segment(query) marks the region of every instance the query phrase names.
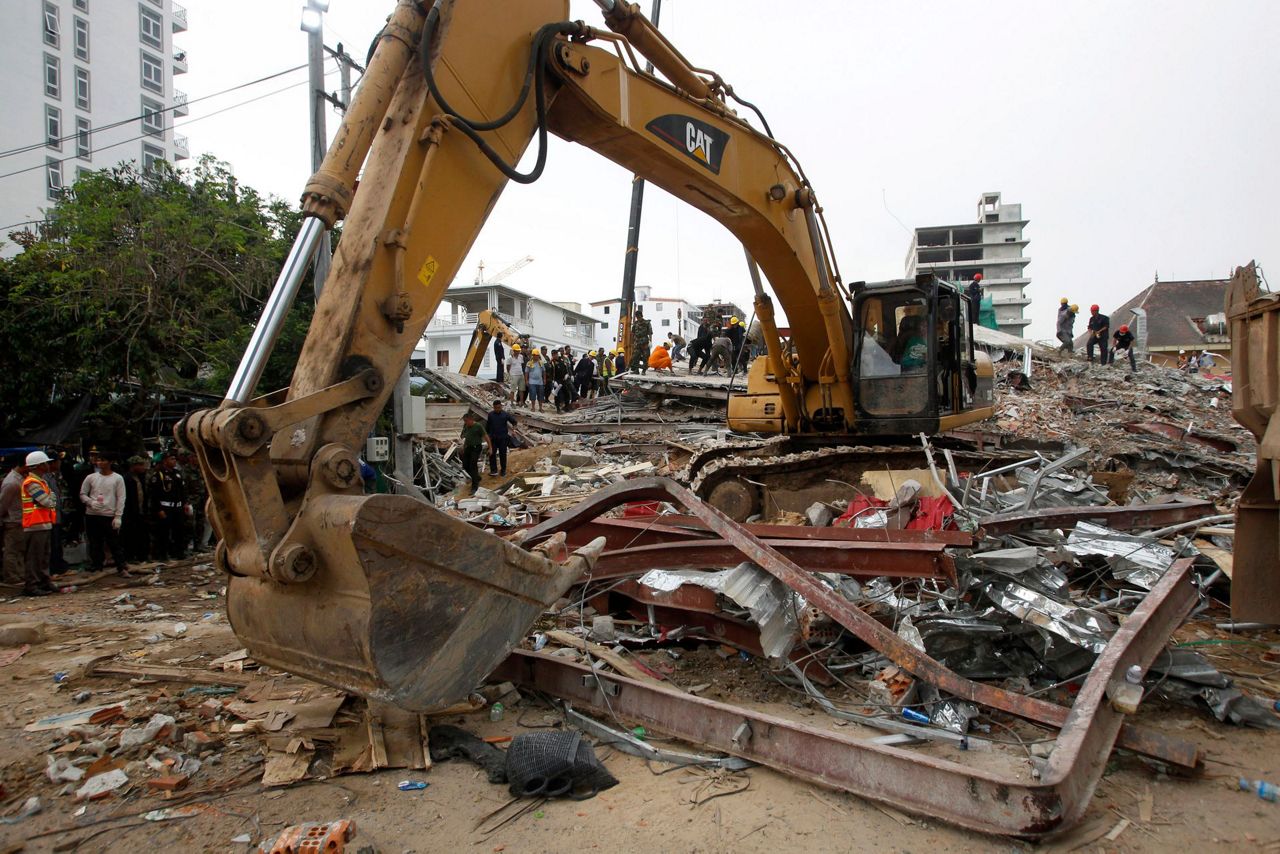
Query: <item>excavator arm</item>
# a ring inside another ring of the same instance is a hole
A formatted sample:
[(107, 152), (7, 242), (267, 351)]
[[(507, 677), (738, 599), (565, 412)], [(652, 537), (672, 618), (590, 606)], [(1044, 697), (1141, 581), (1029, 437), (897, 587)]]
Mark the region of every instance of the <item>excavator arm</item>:
[[(210, 515), (221, 537), (215, 560), (230, 575), (228, 610), (233, 629), (255, 658), (326, 683), (413, 709), (435, 708), (463, 697), (517, 644), (532, 621), (589, 567), (600, 543), (571, 556), (528, 552), (407, 496), (362, 494), (357, 454), (448, 286), (509, 179), (528, 184), (542, 172), (549, 132), (589, 147), (717, 219), (741, 241), (791, 316), (795, 360), (781, 351), (770, 298), (757, 282), (755, 307), (769, 355), (752, 377), (762, 385), (749, 421), (760, 429), (799, 430), (818, 422), (851, 431), (855, 417), (851, 368), (855, 326), (823, 237), (821, 209), (785, 146), (738, 118), (726, 103), (732, 91), (715, 76), (695, 70), (631, 4), (601, 0), (611, 32), (568, 21), (566, 0), (400, 0), (381, 35), (368, 70), (320, 169), (303, 191), (304, 223), (222, 406), (190, 415), (177, 430), (195, 451), (210, 490)], [(287, 394), (253, 397), (263, 366), (314, 249), (339, 219), (345, 227)], [(515, 165), (535, 137), (539, 151), (531, 173), (520, 174)], [(650, 59), (667, 80), (641, 72), (634, 50)]]
[(522, 344), (523, 338), (495, 311), (487, 309), (479, 312), (469, 346), (460, 366), (459, 373), (469, 376), (476, 376), (482, 364), (491, 342), (495, 337), (502, 341), (509, 347)]

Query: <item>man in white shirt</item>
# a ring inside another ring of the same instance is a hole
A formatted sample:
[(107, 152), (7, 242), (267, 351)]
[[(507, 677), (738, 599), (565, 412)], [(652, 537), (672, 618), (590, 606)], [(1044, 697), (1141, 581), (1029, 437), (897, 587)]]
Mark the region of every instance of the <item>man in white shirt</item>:
[(85, 506), (85, 527), (92, 569), (96, 572), (104, 569), (105, 555), (104, 545), (109, 548), (119, 575), (126, 578), (131, 577), (119, 533), (126, 504), (126, 489), (122, 475), (112, 472), (112, 463), (108, 456), (101, 455), (96, 459), (97, 471), (88, 475), (81, 486), (80, 499)]

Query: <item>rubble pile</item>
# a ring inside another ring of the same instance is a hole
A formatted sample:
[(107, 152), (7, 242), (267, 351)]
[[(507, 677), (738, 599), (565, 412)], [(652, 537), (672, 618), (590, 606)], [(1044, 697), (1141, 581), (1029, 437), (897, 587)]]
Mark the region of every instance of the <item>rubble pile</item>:
[(1145, 363), (1135, 375), (1116, 365), (1104, 367), (1081, 361), (1035, 360), (1029, 380), (1017, 361), (996, 363), (998, 393), (994, 423), (1004, 435), (1032, 442), (1059, 442), (1066, 446), (1090, 448), (1093, 470), (1107, 473), (1106, 479), (1114, 486), (1113, 496), (1122, 503), (1129, 498), (1144, 501), (1166, 491), (1232, 503), (1254, 470), (1255, 440), (1250, 432), (1235, 422), (1231, 414), (1231, 378), (1189, 373)]

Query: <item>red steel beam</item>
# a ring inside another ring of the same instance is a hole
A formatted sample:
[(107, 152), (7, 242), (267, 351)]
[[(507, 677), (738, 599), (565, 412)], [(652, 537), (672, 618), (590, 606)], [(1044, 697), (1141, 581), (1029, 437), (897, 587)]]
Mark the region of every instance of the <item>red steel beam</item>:
[(1183, 522), (1192, 521), (1217, 512), (1211, 501), (1188, 501), (1165, 504), (1089, 507), (1057, 507), (992, 515), (982, 520), (981, 526), (986, 535), (993, 536), (1037, 529), (1069, 528), (1082, 521), (1106, 526), (1116, 530), (1155, 529)]
[[(742, 528), (758, 537), (769, 539), (797, 539), (831, 541), (910, 543), (939, 543), (951, 546), (970, 547), (974, 546), (974, 535), (968, 532), (945, 530), (916, 530), (873, 528), (864, 529), (833, 527), (796, 526), (760, 523), (743, 523)], [(665, 514), (656, 518), (661, 524), (669, 528), (678, 527), (704, 531), (708, 530), (706, 524), (696, 516), (677, 514)], [(645, 524), (635, 520), (601, 520), (606, 521), (627, 521), (631, 524)]]
[(1108, 699), (1124, 683), (1127, 669), (1135, 665), (1144, 670), (1164, 646), (1170, 634), (1184, 619), (1199, 596), (1189, 580), (1190, 561), (1181, 561), (1171, 568), (1113, 637), (1095, 663), (1064, 723), (1057, 744), (1040, 779), (1035, 782), (892, 747), (879, 745), (769, 715), (599, 671), (547, 655), (517, 650), (494, 672), (494, 678), (541, 690), (603, 715), (618, 716), (665, 733), (749, 759), (810, 782), (832, 787), (984, 833), (1046, 838), (1071, 828), (1085, 812), (1125, 718)]
[[(915, 544), (773, 540), (760, 540), (801, 568), (813, 572), (832, 572), (863, 578), (879, 577), (946, 578), (954, 583), (956, 576), (954, 561), (941, 544)], [(591, 573), (592, 580), (641, 573), (653, 568), (670, 569), (728, 569), (743, 563), (744, 555), (740, 547), (726, 540), (711, 539), (640, 546), (602, 553)]]
[[(962, 677), (902, 639), (897, 634), (815, 579), (792, 561), (674, 481), (653, 477), (621, 482), (599, 491), (573, 508), (527, 530), (523, 543), (528, 546), (561, 530), (570, 530), (583, 521), (632, 500), (665, 500), (678, 502), (706, 523), (708, 528), (739, 548), (743, 555), (792, 589), (802, 594), (809, 604), (824, 612), (862, 641), (876, 649), (904, 670), (956, 697), (1010, 713), (1060, 729), (1067, 721), (1068, 709), (1052, 703), (1003, 690)], [(1203, 760), (1195, 745), (1126, 725), (1120, 732), (1118, 745), (1191, 770), (1198, 770)], [(1191, 561), (1186, 559), (1175, 564), (1165, 575), (1186, 575)]]

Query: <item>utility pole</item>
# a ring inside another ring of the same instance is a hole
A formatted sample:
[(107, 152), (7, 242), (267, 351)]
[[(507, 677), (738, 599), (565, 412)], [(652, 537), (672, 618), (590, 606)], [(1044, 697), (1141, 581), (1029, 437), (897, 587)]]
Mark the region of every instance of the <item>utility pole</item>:
[[(328, 10), (329, 0), (308, 0), (302, 12), (301, 29), (308, 33), (308, 53), (311, 156), (313, 174), (319, 170), (325, 156), (327, 145), (325, 106), (327, 99), (324, 87), (324, 64), (323, 15)], [(314, 272), (313, 285), (316, 299), (318, 300), (329, 271), (332, 248), (327, 238), (320, 241), (314, 259)]]
[[(618, 344), (624, 349), (629, 366), (638, 358), (646, 358), (648, 354), (637, 354), (633, 352), (633, 316), (635, 305), (635, 287), (641, 219), (645, 182), (639, 175), (633, 175), (632, 194), (630, 208), (620, 310), (619, 315)], [(656, 29), (659, 23), (661, 0), (652, 0), (650, 19)], [(646, 72), (653, 73), (653, 62), (646, 62)]]

